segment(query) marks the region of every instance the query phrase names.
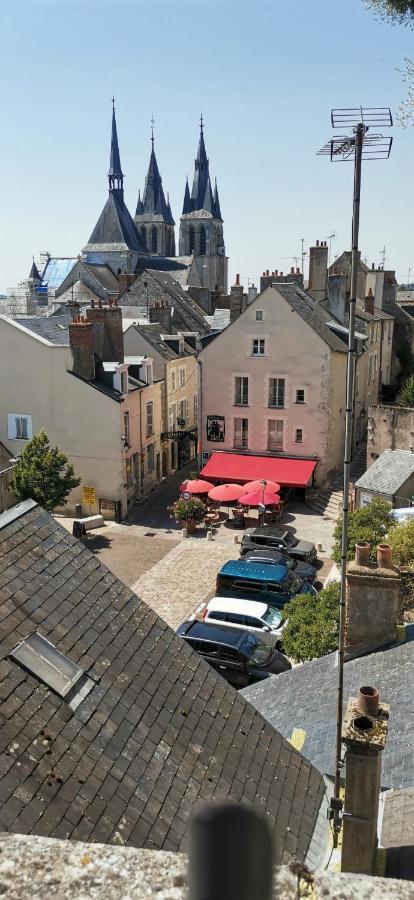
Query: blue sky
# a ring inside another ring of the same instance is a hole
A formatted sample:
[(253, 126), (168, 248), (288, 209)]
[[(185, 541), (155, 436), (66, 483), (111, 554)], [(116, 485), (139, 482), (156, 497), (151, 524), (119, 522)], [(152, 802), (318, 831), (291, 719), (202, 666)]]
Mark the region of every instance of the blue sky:
[[(205, 136), (211, 171), (218, 179), (231, 284), (236, 272), (255, 280), (264, 268), (288, 271), (304, 237), (306, 247), (334, 232), (333, 256), (350, 246), (352, 165), (331, 163), (315, 151), (331, 137), (330, 107), (390, 105), (394, 113), (406, 92), (401, 73), (405, 56), (413, 56), (414, 32), (377, 22), (359, 0), (210, 0), (206, 3), (189, 0), (4, 0), (0, 6), (1, 55), (0, 88), (3, 130), (0, 152), (2, 179), (2, 212), (0, 224), (0, 292), (27, 275), (33, 254), (76, 255), (86, 242), (106, 200), (112, 92), (116, 98), (117, 119), (127, 204), (133, 214), (139, 187), (143, 187), (150, 150), (150, 118), (155, 117), (156, 152), (165, 190), (169, 191), (174, 217), (179, 223), (186, 175), (192, 176), (201, 110), (205, 120)], [(395, 127), (391, 160), (364, 166), (360, 244), (368, 263), (381, 261), (380, 250), (386, 246), (386, 262), (403, 281), (414, 262), (412, 209), (413, 193), (414, 130)]]

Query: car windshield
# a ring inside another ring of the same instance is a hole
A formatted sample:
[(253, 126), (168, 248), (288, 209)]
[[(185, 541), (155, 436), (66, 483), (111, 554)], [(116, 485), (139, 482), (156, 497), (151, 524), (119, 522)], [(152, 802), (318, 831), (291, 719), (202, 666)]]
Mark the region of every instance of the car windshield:
[(286, 531), (282, 536), (287, 546), (294, 547), (298, 544), (298, 539), (293, 536), (290, 532)]
[(296, 593), (300, 591), (303, 585), (302, 579), (298, 576), (291, 572), (287, 577), (286, 581), (289, 585), (290, 589)]
[(269, 606), (262, 618), (267, 624), (273, 627), (277, 627), (280, 623), (282, 618), (282, 614), (279, 610)]
[(256, 635), (248, 634), (244, 639), (239, 648), (245, 653), (249, 655), (251, 663), (255, 663), (259, 665), (262, 665), (269, 661), (274, 650), (267, 644), (261, 641)]

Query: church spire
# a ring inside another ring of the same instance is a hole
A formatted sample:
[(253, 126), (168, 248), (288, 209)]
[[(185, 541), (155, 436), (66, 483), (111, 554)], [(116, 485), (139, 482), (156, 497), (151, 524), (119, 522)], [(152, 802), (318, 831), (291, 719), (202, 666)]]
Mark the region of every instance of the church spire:
[(112, 104), (113, 108), (112, 113), (111, 152), (110, 150), (110, 167), (108, 175), (109, 183), (109, 191), (118, 190), (123, 191), (123, 175), (121, 167), (120, 155), (118, 141), (115, 111), (115, 98), (112, 96)]
[(189, 188), (188, 177), (186, 179), (185, 193), (184, 196), (183, 208), (182, 213), (183, 215), (192, 211), (192, 205), (191, 201)]
[(221, 212), (219, 197), (217, 185), (217, 179), (215, 179), (214, 199), (215, 217), (215, 218), (220, 219), (222, 219)]
[(154, 135), (154, 120), (152, 117), (151, 122), (151, 149), (149, 165), (142, 200), (139, 193), (136, 216), (161, 216), (165, 223), (171, 225), (175, 225), (170, 206), (166, 202), (161, 178), (157, 162), (154, 146), (155, 142)]

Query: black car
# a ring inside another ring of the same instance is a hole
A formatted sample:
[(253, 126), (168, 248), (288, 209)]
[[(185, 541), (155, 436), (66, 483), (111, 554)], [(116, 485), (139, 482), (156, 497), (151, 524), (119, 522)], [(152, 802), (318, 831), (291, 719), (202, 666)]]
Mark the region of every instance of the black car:
[(193, 620), (184, 622), (177, 630), (177, 634), (181, 637), (232, 685), (236, 687), (243, 687), (267, 678), (272, 674), (278, 674), (291, 668), (291, 663), (271, 642), (267, 643), (258, 635), (227, 626), (207, 623)]
[(247, 529), (242, 539), (240, 553), (243, 557), (248, 551), (260, 549), (267, 550), (283, 550), (291, 557), (312, 564), (318, 555), (314, 544), (310, 542), (301, 540), (295, 537), (289, 530), (285, 530), (271, 526), (264, 526), (259, 528), (253, 528)]
[(258, 549), (249, 551), (242, 556), (242, 561), (254, 563), (254, 562), (263, 564), (276, 565), (283, 563), (299, 577), (304, 582), (313, 584), (316, 580), (317, 574), (316, 568), (309, 563), (300, 561), (289, 556), (285, 551), (277, 550), (262, 550)]

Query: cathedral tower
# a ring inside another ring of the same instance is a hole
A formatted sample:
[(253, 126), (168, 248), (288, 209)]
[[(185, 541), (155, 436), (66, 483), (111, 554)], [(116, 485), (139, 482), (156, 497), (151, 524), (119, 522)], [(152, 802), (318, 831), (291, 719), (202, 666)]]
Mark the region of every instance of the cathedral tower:
[(139, 192), (136, 213), (134, 219), (142, 241), (147, 247), (149, 253), (153, 255), (171, 257), (175, 256), (175, 237), (174, 228), (175, 224), (172, 214), (168, 196), (166, 201), (154, 149), (154, 143), (153, 120), (152, 122), (151, 143), (152, 147), (142, 200)]
[(116, 123), (114, 97), (113, 99), (110, 161), (110, 166), (108, 174), (109, 194), (105, 205), (88, 242), (82, 251), (82, 257), (88, 263), (109, 266), (115, 275), (135, 272), (140, 257), (147, 255), (146, 247), (142, 242), (131, 215), (124, 202), (123, 177), (121, 165)]
[(217, 183), (213, 192), (210, 179), (209, 164), (205, 148), (203, 119), (201, 115), (200, 126), (200, 136), (191, 195), (187, 179), (185, 190), (183, 209), (180, 225), (180, 235), (179, 248), (180, 256), (194, 255), (202, 286), (227, 293), (227, 260), (225, 253), (223, 230), (223, 222), (221, 214)]

